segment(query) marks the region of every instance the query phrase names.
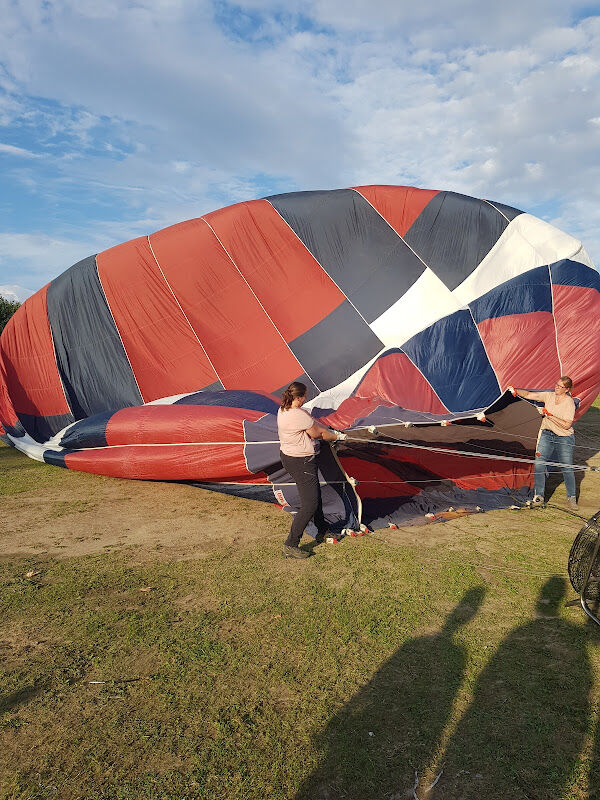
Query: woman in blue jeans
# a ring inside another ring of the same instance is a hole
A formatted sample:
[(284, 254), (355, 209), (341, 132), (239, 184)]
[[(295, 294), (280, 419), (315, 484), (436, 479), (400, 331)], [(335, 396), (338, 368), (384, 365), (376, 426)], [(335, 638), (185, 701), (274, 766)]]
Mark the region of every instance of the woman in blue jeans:
[(562, 376), (557, 382), (553, 392), (532, 392), (516, 388), (512, 392), (526, 399), (536, 400), (544, 402), (544, 407), (539, 409), (543, 418), (538, 440), (535, 464), (535, 482), (533, 506), (541, 506), (544, 502), (545, 474), (547, 461), (555, 461), (561, 463), (569, 506), (577, 510), (576, 487), (574, 473), (572, 468), (575, 439), (572, 425), (575, 413), (575, 404), (569, 392), (574, 384), (569, 376)]

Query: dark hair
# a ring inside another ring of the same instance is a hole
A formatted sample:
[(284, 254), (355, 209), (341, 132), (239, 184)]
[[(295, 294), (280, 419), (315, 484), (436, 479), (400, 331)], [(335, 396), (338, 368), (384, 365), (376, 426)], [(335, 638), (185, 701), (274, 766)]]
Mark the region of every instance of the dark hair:
[(572, 389), (573, 383), (572, 379), (568, 376), (561, 376), (560, 380), (562, 381), (566, 389), (568, 390)]
[(288, 410), (291, 406), (294, 399), (305, 395), (307, 391), (306, 385), (300, 382), (294, 381), (285, 390), (282, 395), (281, 406), (282, 410)]

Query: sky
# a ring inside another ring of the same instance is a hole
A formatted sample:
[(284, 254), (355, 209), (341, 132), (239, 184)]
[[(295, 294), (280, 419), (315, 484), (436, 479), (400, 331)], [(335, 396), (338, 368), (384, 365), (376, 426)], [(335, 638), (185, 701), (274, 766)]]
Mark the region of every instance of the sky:
[(78, 260), (124, 241), (236, 202), (282, 192), (382, 183), (451, 190), (512, 205), (544, 219), (581, 240), (596, 264), (600, 264), (600, 4), (573, 0), (510, 0), (487, 4), (465, 0), (257, 0), (142, 0), (130, 3), (117, 0), (0, 0), (0, 263), (0, 295), (22, 301)]

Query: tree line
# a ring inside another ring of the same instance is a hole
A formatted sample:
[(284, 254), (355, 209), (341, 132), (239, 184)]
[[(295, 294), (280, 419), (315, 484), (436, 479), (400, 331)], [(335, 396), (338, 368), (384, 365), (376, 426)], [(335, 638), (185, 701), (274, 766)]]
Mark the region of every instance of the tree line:
[(0, 295), (0, 333), (1, 333), (11, 317), (21, 305), (19, 301), (12, 301)]

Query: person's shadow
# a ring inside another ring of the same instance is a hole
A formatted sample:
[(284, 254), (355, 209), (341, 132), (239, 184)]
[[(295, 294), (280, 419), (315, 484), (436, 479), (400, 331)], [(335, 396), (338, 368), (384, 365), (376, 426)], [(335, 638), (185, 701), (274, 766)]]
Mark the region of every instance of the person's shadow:
[(413, 787), (415, 770), (426, 766), (432, 760), (451, 711), (454, 698), (463, 678), (466, 657), (465, 649), (454, 641), (454, 633), (476, 615), (484, 596), (484, 587), (477, 587), (468, 591), (450, 614), (439, 632), (410, 640), (400, 648), (330, 722), (318, 739), (317, 745), (324, 754), (322, 762), (299, 789), (295, 800), (375, 800), (380, 798), (405, 797), (407, 790)]
[(587, 631), (555, 615), (566, 591), (565, 579), (554, 575), (543, 585), (537, 604), (537, 619), (515, 629), (501, 644), (479, 677), (474, 692), (473, 700), (450, 739), (440, 763), (443, 773), (436, 787), (426, 795), (428, 800), (459, 797), (465, 800), (507, 800), (560, 800), (581, 750), (586, 730), (590, 723), (589, 695), (592, 679), (587, 649)]

